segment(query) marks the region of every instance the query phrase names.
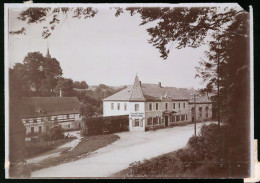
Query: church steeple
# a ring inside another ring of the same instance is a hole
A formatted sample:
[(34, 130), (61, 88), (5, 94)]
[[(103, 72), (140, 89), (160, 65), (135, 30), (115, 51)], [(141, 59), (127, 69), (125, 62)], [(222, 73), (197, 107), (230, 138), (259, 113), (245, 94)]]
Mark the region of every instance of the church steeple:
[(51, 56), (49, 50), (49, 42), (47, 42), (47, 51), (46, 56), (47, 58), (51, 58)]

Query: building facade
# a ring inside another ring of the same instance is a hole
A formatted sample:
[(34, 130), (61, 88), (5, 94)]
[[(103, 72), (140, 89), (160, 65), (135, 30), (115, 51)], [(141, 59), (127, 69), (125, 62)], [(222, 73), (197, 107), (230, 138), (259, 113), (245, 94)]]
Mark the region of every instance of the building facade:
[(27, 97), (20, 100), (21, 104), (23, 107), (21, 110), (20, 118), (26, 129), (26, 135), (32, 135), (46, 131), (45, 130), (45, 122), (55, 122), (59, 125), (65, 130), (70, 129), (76, 129), (80, 127), (81, 118), (79, 113), (80, 105), (81, 105), (77, 97)]
[(196, 116), (196, 121), (210, 120), (212, 116), (212, 102), (205, 97), (201, 97), (197, 99), (196, 106), (196, 115), (194, 109), (194, 104), (191, 98), (195, 90), (181, 89), (173, 87), (162, 87), (161, 83), (157, 84), (144, 84), (140, 82), (137, 76), (136, 76), (134, 84), (103, 100), (103, 116), (112, 116), (129, 115), (129, 131), (144, 131), (150, 127), (165, 127), (174, 125), (174, 123), (189, 122), (194, 121)]

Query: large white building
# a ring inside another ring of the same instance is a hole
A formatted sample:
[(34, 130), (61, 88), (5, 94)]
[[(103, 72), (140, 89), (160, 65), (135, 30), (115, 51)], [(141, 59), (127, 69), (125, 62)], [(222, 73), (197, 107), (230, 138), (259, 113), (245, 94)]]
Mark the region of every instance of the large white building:
[[(161, 86), (161, 83), (157, 84), (146, 84), (140, 82), (137, 76), (136, 76), (134, 84), (108, 97), (103, 100), (103, 116), (112, 116), (129, 115), (129, 131), (144, 131), (148, 127), (158, 127), (174, 125), (174, 123), (178, 123), (185, 122), (194, 121), (194, 106), (191, 93), (195, 92), (195, 90), (181, 89), (173, 87), (165, 87)], [(196, 119), (201, 121), (202, 120), (209, 120), (212, 116), (212, 102), (205, 97), (202, 97), (197, 100), (196, 105)]]

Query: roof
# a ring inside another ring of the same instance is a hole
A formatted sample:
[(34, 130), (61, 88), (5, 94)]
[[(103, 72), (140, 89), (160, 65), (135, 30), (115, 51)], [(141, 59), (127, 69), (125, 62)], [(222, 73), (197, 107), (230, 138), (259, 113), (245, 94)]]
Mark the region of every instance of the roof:
[(55, 115), (64, 114), (72, 114), (79, 113), (80, 103), (77, 97), (25, 97), (20, 100), (18, 105), (21, 106), (19, 110), (19, 114), (20, 118), (38, 117), (45, 116)]
[(178, 113), (176, 111), (172, 110), (167, 110), (162, 113), (164, 114), (169, 114)]
[[(166, 101), (185, 100), (191, 102), (192, 93), (196, 92), (196, 90), (192, 89), (181, 88), (171, 87), (163, 87), (159, 84), (153, 84), (141, 83), (138, 78), (137, 76), (136, 76), (134, 84), (127, 87), (127, 88), (120, 91), (102, 100), (105, 101)], [(206, 98), (208, 97), (201, 97), (203, 98), (196, 100), (199, 102), (209, 103), (212, 102)]]
[(143, 93), (140, 81), (139, 82), (138, 76), (136, 76), (134, 84), (132, 88), (132, 90), (131, 95), (129, 100), (132, 101), (144, 101), (146, 100), (143, 94)]

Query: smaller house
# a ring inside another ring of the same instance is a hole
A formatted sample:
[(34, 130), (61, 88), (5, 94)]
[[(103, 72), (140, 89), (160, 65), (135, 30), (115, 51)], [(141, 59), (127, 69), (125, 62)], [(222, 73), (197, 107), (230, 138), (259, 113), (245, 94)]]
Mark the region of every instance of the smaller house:
[(47, 121), (56, 122), (61, 125), (62, 129), (76, 129), (80, 127), (81, 118), (79, 112), (81, 104), (77, 98), (78, 97), (26, 97), (19, 100), (22, 106), (20, 113), (20, 117), (26, 129), (26, 135), (32, 134), (36, 134), (44, 131), (44, 122)]

